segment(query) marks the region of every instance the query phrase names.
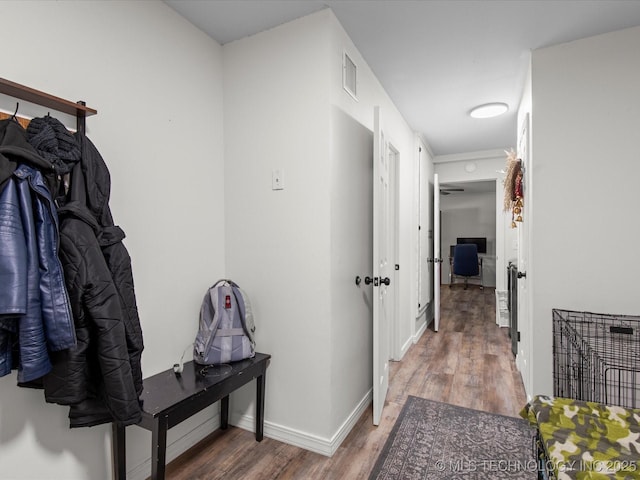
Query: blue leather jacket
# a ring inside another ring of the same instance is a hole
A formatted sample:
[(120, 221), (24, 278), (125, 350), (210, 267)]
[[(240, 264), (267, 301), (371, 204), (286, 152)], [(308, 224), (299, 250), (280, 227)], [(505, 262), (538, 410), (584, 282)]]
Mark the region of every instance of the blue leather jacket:
[[(61, 265), (58, 256), (58, 221), (54, 203), (40, 171), (26, 164), (18, 164), (11, 176), (2, 183), (0, 197), (0, 281), (0, 376), (9, 374), (12, 368), (18, 368), (18, 383), (30, 382), (44, 376), (52, 369), (48, 351), (64, 350), (76, 345), (75, 330)], [(4, 153), (9, 150), (11, 160), (21, 157), (19, 149), (4, 149), (5, 145), (0, 145), (0, 161), (6, 160)], [(12, 364), (12, 345), (17, 337), (20, 361), (17, 366)], [(31, 159), (27, 154), (25, 160)]]

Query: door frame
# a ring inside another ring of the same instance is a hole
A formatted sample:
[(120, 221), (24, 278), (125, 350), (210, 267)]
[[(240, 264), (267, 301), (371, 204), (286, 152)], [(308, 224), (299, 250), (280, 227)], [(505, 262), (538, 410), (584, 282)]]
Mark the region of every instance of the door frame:
[(440, 320), (441, 280), (442, 259), (441, 252), (442, 248), (441, 243), (441, 222), (440, 199), (440, 182), (438, 173), (433, 173), (433, 180), (434, 189), (433, 198), (433, 219), (434, 223), (433, 236), (433, 261), (434, 267), (433, 271), (434, 305), (434, 317), (433, 321), (434, 327), (434, 331), (438, 333)]
[(523, 176), (524, 205), (523, 210), (524, 221), (518, 225), (518, 271), (527, 275), (517, 279), (518, 311), (518, 328), (524, 330), (518, 345), (518, 353), (516, 357), (516, 364), (521, 374), (528, 401), (530, 401), (533, 381), (533, 334), (532, 307), (530, 286), (531, 272), (531, 197), (531, 168), (529, 114), (526, 113), (518, 139), (518, 147), (517, 156), (522, 160)]
[(389, 249), (392, 253), (393, 264), (392, 277), (392, 288), (388, 289), (388, 293), (391, 297), (391, 317), (389, 321), (390, 334), (389, 338), (390, 342), (389, 348), (390, 360), (400, 360), (402, 356), (402, 350), (399, 319), (400, 315), (400, 288), (399, 284), (401, 276), (394, 266), (399, 265), (400, 253), (400, 213), (399, 209), (400, 201), (399, 195), (400, 163), (400, 152), (394, 145), (394, 141), (387, 137), (389, 158), (390, 166), (389, 171), (390, 175), (389, 184), (390, 209), (389, 210), (391, 217), (389, 223), (392, 230), (390, 237), (391, 244)]
[[(482, 152), (478, 155), (465, 154), (461, 155), (454, 155), (440, 158), (435, 157), (433, 163), (434, 173), (438, 173), (440, 183), (468, 183), (490, 181), (495, 181), (496, 197), (496, 289), (506, 290), (506, 272), (507, 264), (505, 252), (508, 246), (505, 242), (504, 222), (497, 219), (506, 215), (501, 209), (503, 193), (502, 186), (504, 172), (491, 168), (481, 169), (476, 162), (491, 161), (500, 158), (504, 158), (504, 151), (492, 151)], [(471, 178), (466, 168), (468, 165), (473, 167), (474, 171), (478, 166), (478, 171), (483, 171), (482, 175)], [(496, 303), (496, 321), (497, 323), (499, 307)], [(438, 194), (434, 189), (432, 199)], [(465, 168), (451, 168), (455, 165)], [(503, 162), (499, 168), (503, 168)], [(434, 286), (434, 298), (435, 296), (435, 284)], [(435, 305), (435, 297), (433, 300)]]
[[(414, 202), (416, 206), (415, 225), (417, 234), (415, 238), (417, 263), (415, 289), (416, 308), (415, 320), (412, 324), (411, 337), (417, 342), (416, 334), (426, 328), (430, 321), (429, 314), (433, 307), (432, 303), (434, 295), (433, 288), (433, 213), (432, 209), (433, 197), (433, 179), (430, 159), (422, 145), (418, 145), (414, 172), (416, 177)], [(418, 323), (424, 315), (425, 324), (418, 329)]]

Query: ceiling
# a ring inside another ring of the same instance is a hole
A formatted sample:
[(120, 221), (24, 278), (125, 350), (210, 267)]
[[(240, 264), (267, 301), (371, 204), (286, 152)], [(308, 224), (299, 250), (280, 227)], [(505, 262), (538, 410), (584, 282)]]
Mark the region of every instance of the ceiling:
[[(516, 145), (516, 117), (532, 50), (629, 27), (640, 25), (640, 0), (500, 0), (183, 0), (164, 0), (177, 12), (223, 45), (328, 7), (332, 10), (390, 97), (412, 129), (422, 135), (436, 156), (509, 148)], [(468, 113), (473, 106), (496, 101), (507, 103), (510, 111), (500, 117), (482, 120), (469, 117)]]

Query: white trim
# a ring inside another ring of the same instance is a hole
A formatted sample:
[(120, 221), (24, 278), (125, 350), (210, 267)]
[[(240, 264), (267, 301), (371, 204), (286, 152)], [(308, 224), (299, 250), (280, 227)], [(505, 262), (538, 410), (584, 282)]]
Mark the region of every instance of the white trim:
[(391, 268), (393, 305), (392, 319), (390, 327), (391, 331), (391, 338), (389, 355), (390, 359), (397, 361), (403, 357), (405, 352), (404, 347), (400, 345), (401, 339), (401, 310), (400, 305), (401, 291), (399, 287), (400, 283), (401, 271), (395, 269), (395, 266), (400, 264), (401, 251), (400, 232), (400, 161), (400, 152), (395, 148), (393, 144), (389, 144), (389, 155), (390, 167), (389, 171), (390, 177), (389, 186), (392, 189), (389, 196), (391, 205), (389, 212), (393, 217), (387, 226), (392, 229), (391, 238), (391, 244), (390, 248), (393, 260)]
[[(370, 405), (373, 397), (372, 390), (369, 390), (356, 407), (343, 423), (337, 431), (330, 439), (307, 433), (270, 422), (265, 421), (264, 426), (264, 436), (291, 445), (323, 455), (330, 457), (335, 453), (341, 444)], [(254, 417), (250, 415), (232, 415), (230, 417), (230, 424), (248, 431), (254, 432)]]
[(428, 302), (419, 309), (416, 316), (416, 320), (418, 320), (424, 315), (430, 304), (430, 302)]
[(505, 149), (499, 149), (480, 151), (457, 154), (441, 155), (432, 157), (434, 164), (441, 163), (476, 160), (499, 158), (505, 157), (505, 150), (509, 150), (506, 146)]
[[(398, 357), (397, 361), (401, 361), (414, 343), (416, 343), (415, 339), (416, 335), (411, 335), (407, 340), (400, 348), (400, 357)], [(422, 326), (420, 329), (422, 330)]]
[(400, 361), (402, 360), (409, 349), (415, 342), (414, 339), (414, 335), (410, 336), (409, 337), (405, 343), (401, 346), (400, 355), (396, 361)]
[(417, 343), (426, 330), (429, 322), (425, 321), (414, 335), (412, 340), (414, 344)]

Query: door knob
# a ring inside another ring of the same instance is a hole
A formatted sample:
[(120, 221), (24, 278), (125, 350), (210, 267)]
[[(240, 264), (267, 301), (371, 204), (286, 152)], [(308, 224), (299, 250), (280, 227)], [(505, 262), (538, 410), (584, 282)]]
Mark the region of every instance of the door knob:
[(526, 278), (526, 272), (518, 272), (517, 275), (518, 278)]
[(366, 276), (364, 280), (364, 281), (366, 285), (370, 285), (373, 281), (372, 277)]
[(380, 284), (383, 284), (387, 286), (390, 285), (391, 282), (389, 277), (385, 277), (384, 280), (381, 276), (380, 278)]

